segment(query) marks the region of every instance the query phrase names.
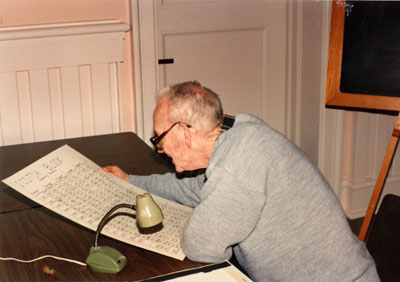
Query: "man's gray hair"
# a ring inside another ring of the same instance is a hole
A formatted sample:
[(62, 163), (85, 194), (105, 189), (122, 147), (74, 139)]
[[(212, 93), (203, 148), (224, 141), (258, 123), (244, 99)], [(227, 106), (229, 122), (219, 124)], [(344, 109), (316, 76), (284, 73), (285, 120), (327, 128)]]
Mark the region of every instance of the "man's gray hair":
[(160, 91), (157, 98), (158, 102), (164, 96), (169, 94), (168, 99), (168, 111), (170, 122), (182, 122), (190, 125), (199, 132), (205, 133), (209, 133), (217, 127), (221, 126), (223, 121), (223, 108), (220, 100), (218, 94), (207, 88), (202, 86), (198, 81), (188, 81), (187, 82), (179, 83), (166, 88)]

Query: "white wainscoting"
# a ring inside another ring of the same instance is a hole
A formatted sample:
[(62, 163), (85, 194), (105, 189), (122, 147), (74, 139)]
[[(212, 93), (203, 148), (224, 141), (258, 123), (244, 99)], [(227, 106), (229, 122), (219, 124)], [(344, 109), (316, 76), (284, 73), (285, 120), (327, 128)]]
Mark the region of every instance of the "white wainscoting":
[[(376, 183), (382, 164), (392, 133), (397, 117), (385, 114), (368, 113), (360, 112), (346, 112), (345, 117), (345, 138), (343, 154), (343, 164), (342, 203), (349, 218), (356, 218), (365, 216), (366, 210)], [(385, 195), (390, 193), (400, 195), (400, 165), (399, 150), (397, 150), (394, 156), (393, 161), (386, 180), (380, 200), (382, 200)]]
[(121, 120), (120, 62), (124, 60), (122, 43), (130, 26), (115, 20), (105, 21), (0, 28), (0, 145), (7, 145), (42, 141), (120, 132)]

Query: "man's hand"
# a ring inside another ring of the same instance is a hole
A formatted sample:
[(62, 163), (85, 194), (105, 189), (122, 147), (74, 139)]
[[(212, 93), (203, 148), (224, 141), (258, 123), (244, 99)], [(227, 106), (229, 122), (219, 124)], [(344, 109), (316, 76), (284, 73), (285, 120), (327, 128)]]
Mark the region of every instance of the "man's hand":
[(107, 166), (102, 168), (102, 170), (105, 172), (111, 173), (116, 176), (126, 181), (128, 181), (128, 174), (126, 173), (121, 169), (117, 166)]

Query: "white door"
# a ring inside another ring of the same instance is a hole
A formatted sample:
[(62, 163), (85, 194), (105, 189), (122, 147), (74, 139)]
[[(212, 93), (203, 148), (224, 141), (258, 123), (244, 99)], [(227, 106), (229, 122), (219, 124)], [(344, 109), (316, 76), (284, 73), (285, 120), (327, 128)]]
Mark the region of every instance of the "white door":
[[(285, 133), (286, 72), (287, 34), (287, 1), (231, 0), (167, 0), (141, 1), (133, 1), (133, 10), (139, 14), (138, 31), (140, 42), (137, 46), (141, 52), (141, 65), (136, 68), (135, 77), (140, 70), (139, 83), (141, 87), (137, 88), (138, 134), (147, 141), (152, 134), (152, 115), (155, 104), (154, 94), (167, 85), (187, 80), (196, 80), (220, 94), (225, 113), (233, 115), (239, 112), (245, 112), (258, 116), (280, 131)], [(173, 59), (173, 63), (156, 65), (160, 59)]]

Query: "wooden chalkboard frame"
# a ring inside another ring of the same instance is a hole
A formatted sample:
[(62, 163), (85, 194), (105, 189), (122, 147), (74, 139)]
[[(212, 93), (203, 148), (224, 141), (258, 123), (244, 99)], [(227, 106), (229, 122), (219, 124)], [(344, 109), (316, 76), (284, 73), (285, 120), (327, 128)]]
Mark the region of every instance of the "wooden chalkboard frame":
[(328, 66), (326, 96), (325, 102), (326, 106), (339, 107), (345, 107), (377, 110), (400, 111), (400, 97), (393, 97), (377, 95), (345, 93), (340, 91), (340, 86), (341, 74), (343, 43), (344, 27), (346, 8), (346, 0), (336, 0), (332, 2), (331, 26), (330, 37)]

